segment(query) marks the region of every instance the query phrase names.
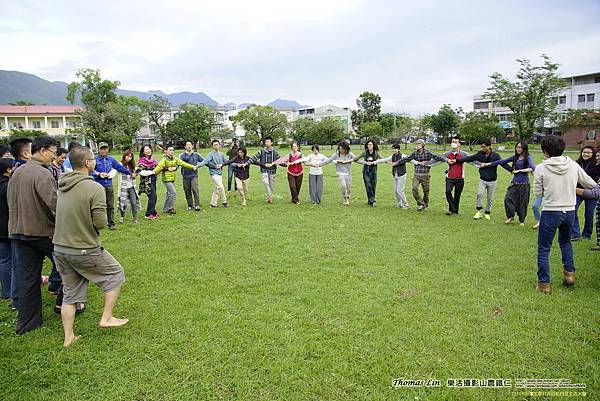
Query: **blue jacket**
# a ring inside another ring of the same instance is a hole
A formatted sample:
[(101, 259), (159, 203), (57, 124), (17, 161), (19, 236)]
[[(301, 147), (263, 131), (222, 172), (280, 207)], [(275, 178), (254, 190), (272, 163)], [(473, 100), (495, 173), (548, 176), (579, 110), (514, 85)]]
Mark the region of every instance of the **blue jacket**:
[[(194, 166), (198, 164), (204, 160), (202, 156), (195, 152), (190, 153), (184, 152), (178, 157), (183, 161)], [(183, 168), (181, 170), (183, 179), (190, 179), (198, 175), (196, 170), (192, 170)]]
[(222, 175), (222, 168), (216, 169), (216, 165), (225, 163), (225, 157), (223, 153), (219, 152), (211, 151), (207, 156), (200, 164), (203, 165), (207, 165), (209, 168), (209, 172), (210, 176), (218, 175)]
[(131, 175), (131, 172), (121, 164), (114, 159), (113, 157), (109, 156), (103, 157), (97, 154), (96, 159), (96, 164), (95, 171), (91, 174), (95, 181), (105, 187), (109, 187), (112, 186), (112, 178), (100, 178), (99, 173), (109, 173), (113, 168), (118, 171), (122, 173), (127, 175)]

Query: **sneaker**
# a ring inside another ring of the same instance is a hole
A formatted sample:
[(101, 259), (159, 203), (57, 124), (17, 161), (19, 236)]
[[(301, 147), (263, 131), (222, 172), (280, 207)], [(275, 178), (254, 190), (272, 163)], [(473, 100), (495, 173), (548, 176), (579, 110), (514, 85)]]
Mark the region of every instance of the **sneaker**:
[(114, 225), (109, 225), (109, 230), (116, 230), (116, 226), (113, 224)]
[(475, 219), (480, 219), (482, 218), (482, 214), (481, 211), (478, 210), (473, 217)]
[(512, 217), (508, 218), (507, 218), (504, 223), (506, 224), (510, 224), (512, 223), (514, 218)]
[(133, 220), (133, 224), (137, 224), (140, 222), (137, 220)]
[(119, 221), (122, 225), (125, 221), (124, 217), (120, 217)]
[(210, 207), (213, 208), (217, 208), (217, 206), (215, 205), (210, 204)]
[(540, 225), (539, 221), (535, 223), (532, 227), (532, 229), (538, 229)]
[(520, 226), (523, 227), (525, 226), (525, 223), (519, 223)]
[(229, 206), (227, 202), (226, 202), (222, 203), (222, 204), (224, 208), (228, 208)]
[(419, 205), (417, 209), (417, 211), (421, 211), (425, 209), (425, 206), (423, 205)]
[(377, 202), (373, 202), (371, 206), (373, 207), (377, 207)]
[(196, 211), (200, 211), (200, 206), (195, 206), (194, 209)]
[(192, 207), (187, 207), (187, 210), (190, 211), (192, 210)]
[(490, 221), (491, 219), (491, 217), (489, 213), (485, 213), (484, 216), (486, 220)]
[(405, 205), (401, 206), (401, 209), (408, 210), (406, 209), (410, 209), (410, 206), (408, 205)]
[(166, 213), (173, 215), (177, 214), (176, 213), (176, 211), (174, 208), (167, 211), (169, 212)]

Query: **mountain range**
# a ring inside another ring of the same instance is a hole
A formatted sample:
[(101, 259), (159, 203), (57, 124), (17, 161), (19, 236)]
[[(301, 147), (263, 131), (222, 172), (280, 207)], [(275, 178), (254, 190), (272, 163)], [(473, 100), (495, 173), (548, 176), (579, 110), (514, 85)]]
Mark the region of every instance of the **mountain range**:
[[(6, 104), (16, 102), (20, 100), (27, 101), (36, 104), (69, 105), (66, 99), (68, 83), (59, 81), (49, 81), (32, 74), (16, 71), (0, 70), (0, 104)], [(124, 96), (133, 96), (142, 99), (150, 99), (154, 94), (167, 98), (172, 106), (178, 106), (185, 103), (204, 104), (208, 106), (219, 106), (219, 103), (203, 92), (189, 92), (165, 93), (159, 90), (148, 91), (144, 92), (124, 89), (116, 89), (117, 93)], [(276, 99), (267, 105), (278, 109), (295, 110), (305, 107), (294, 101), (282, 99)], [(246, 107), (253, 103), (244, 103), (236, 106), (233, 102), (222, 105), (229, 109)]]

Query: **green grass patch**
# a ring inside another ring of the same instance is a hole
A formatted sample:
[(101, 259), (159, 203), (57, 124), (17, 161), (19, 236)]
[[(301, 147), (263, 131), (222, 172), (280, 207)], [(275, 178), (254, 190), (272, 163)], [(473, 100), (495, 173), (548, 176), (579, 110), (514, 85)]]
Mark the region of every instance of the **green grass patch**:
[[(574, 242), (578, 281), (574, 290), (561, 287), (560, 254), (556, 246), (551, 255), (554, 290), (550, 297), (535, 292), (537, 235), (530, 215), (525, 227), (504, 225), (503, 195), (511, 176), (499, 168), (500, 181), (491, 222), (472, 220), (479, 173), (468, 165), (460, 216), (445, 216), (444, 166), (433, 167), (430, 208), (419, 214), (410, 193), (411, 167), (406, 191), (412, 210), (395, 209), (390, 166), (379, 166), (378, 208), (368, 207), (359, 164), (353, 167), (352, 206), (343, 207), (333, 165), (326, 166), (324, 202), (319, 207), (309, 204), (307, 176), (302, 187), (301, 205), (291, 205), (285, 170), (278, 169), (275, 203), (266, 205), (258, 168), (252, 167), (249, 206), (242, 208), (238, 197), (230, 196), (230, 209), (208, 209), (212, 187), (206, 167), (200, 170), (201, 212), (185, 211), (185, 196), (178, 176), (178, 214), (132, 225), (129, 218), (113, 232), (102, 232), (103, 245), (124, 265), (127, 279), (115, 315), (131, 319), (127, 327), (104, 331), (97, 327), (102, 308), (102, 293), (90, 285), (88, 310), (76, 319), (76, 332), (83, 338), (70, 349), (63, 349), (60, 317), (51, 312), (52, 299), (43, 288), (45, 326), (24, 336), (14, 335), (15, 315), (3, 301), (0, 310), (0, 400), (358, 400), (524, 400), (510, 389), (446, 389), (447, 378), (567, 378), (587, 385), (588, 401), (600, 397), (598, 285), (600, 281), (600, 256), (588, 251), (591, 242)], [(441, 379), (442, 388), (394, 389), (391, 381), (400, 377), (407, 379)], [(159, 208), (164, 200), (164, 186), (159, 183)]]

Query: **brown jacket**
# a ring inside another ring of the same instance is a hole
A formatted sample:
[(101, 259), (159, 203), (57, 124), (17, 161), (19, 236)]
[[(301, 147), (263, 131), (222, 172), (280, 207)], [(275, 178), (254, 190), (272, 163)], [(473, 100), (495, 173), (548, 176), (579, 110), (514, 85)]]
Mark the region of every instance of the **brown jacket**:
[(37, 160), (32, 159), (14, 171), (8, 186), (9, 221), (8, 228), (10, 238), (20, 235), (40, 237), (52, 237), (54, 233), (57, 195), (57, 184), (48, 168)]

